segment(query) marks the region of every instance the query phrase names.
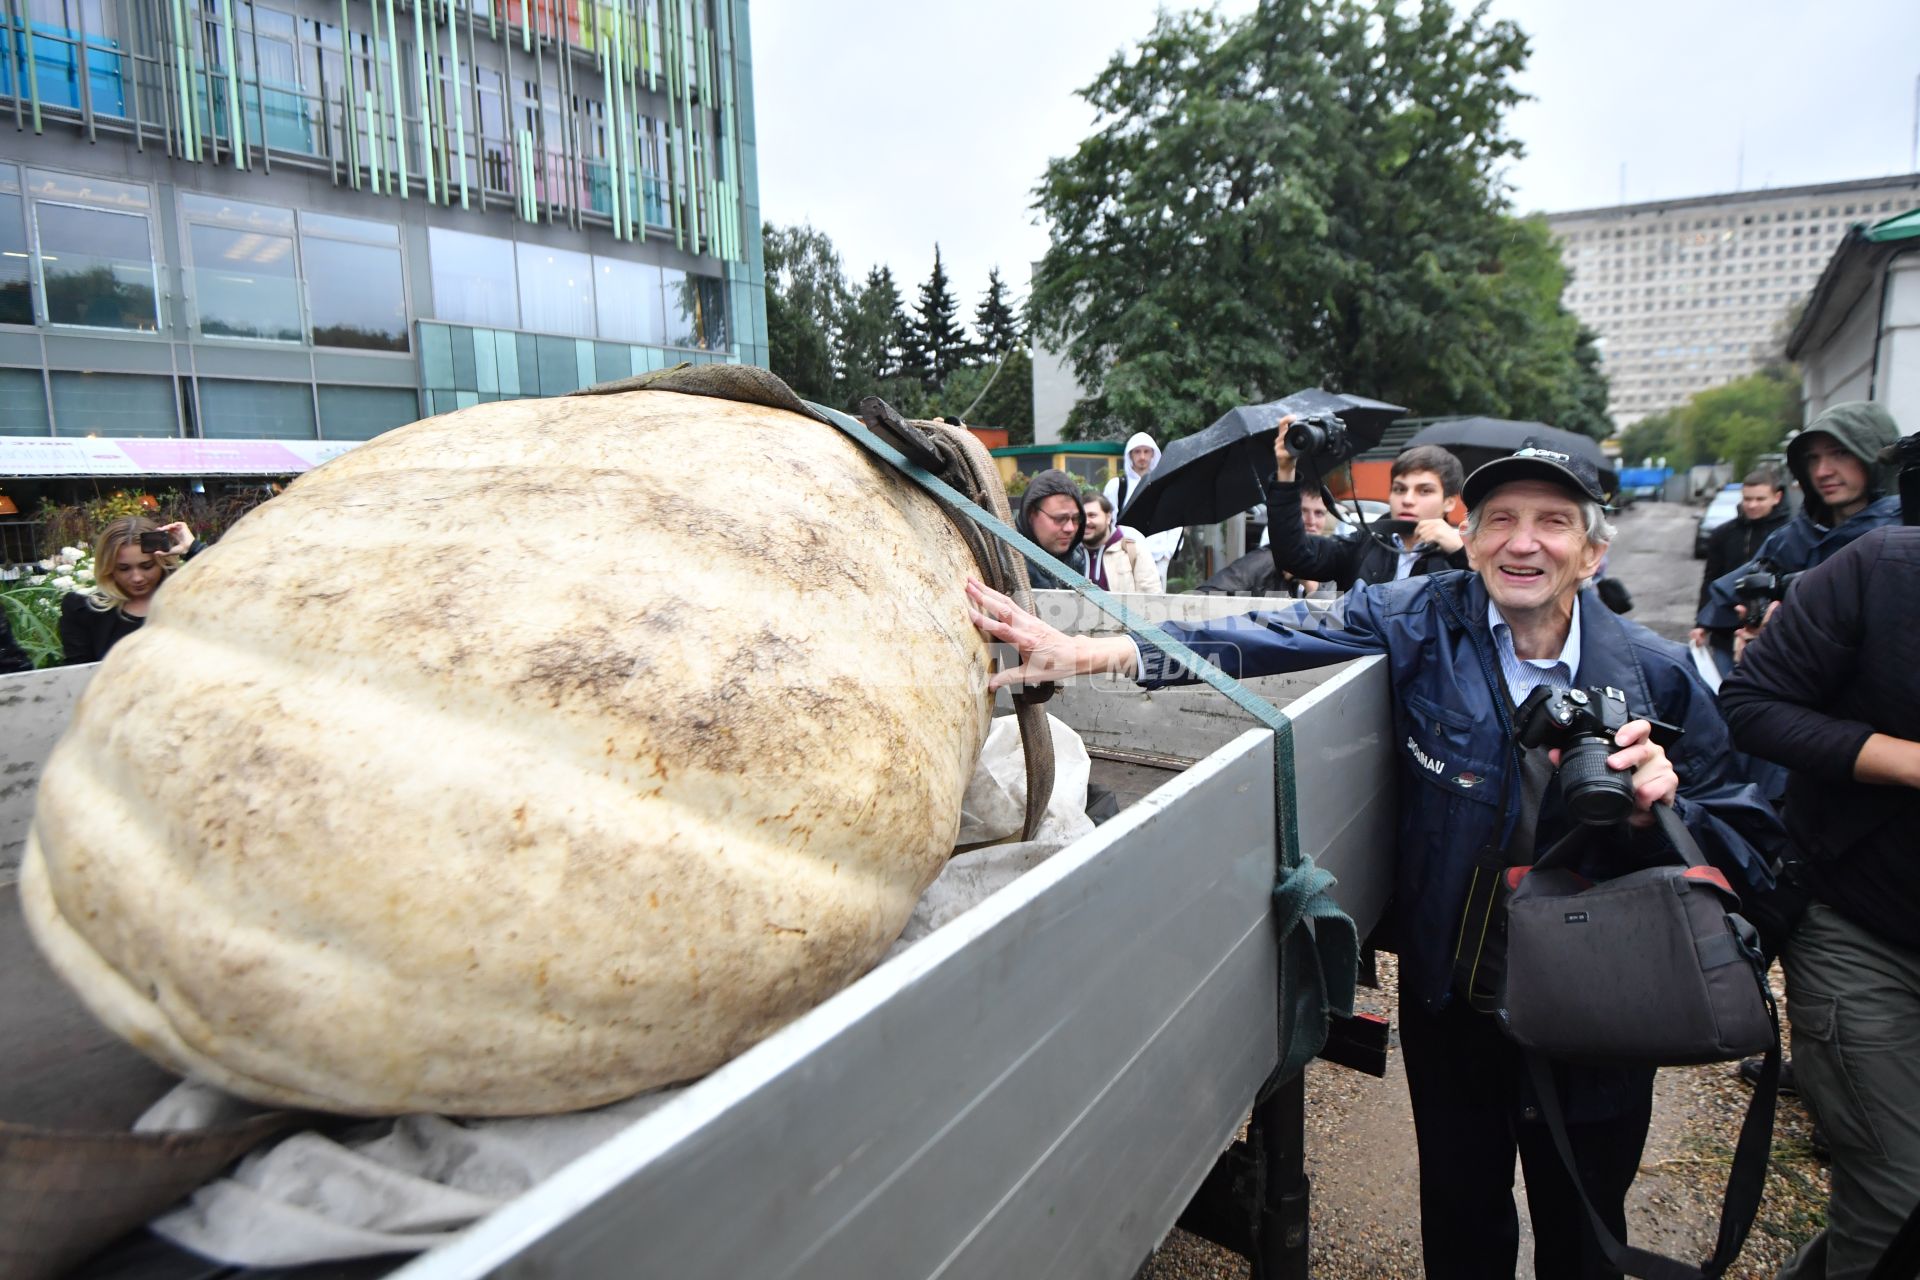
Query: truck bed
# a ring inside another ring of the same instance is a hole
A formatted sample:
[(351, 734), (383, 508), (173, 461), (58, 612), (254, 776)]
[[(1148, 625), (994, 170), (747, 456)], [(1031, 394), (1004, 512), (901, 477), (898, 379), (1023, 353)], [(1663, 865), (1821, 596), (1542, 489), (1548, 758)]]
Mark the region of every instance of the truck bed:
[[(1277, 951), (1270, 901), (1276, 845), (1272, 737), (1208, 689), (1145, 694), (1126, 684), (1063, 689), (1048, 709), (1079, 730), (1096, 755), (1095, 781), (1133, 802), (1087, 837), (722, 1068), (446, 1246), (399, 1265), (406, 1280), (463, 1280), (484, 1276), (843, 1277), (847, 1275), (1110, 1277), (1130, 1276), (1175, 1221), (1241, 1123), (1279, 1053)], [(1383, 666), (1373, 658), (1317, 673), (1252, 682), (1293, 718), (1300, 848), (1341, 877), (1335, 894), (1365, 933), (1386, 904), (1394, 782)], [(236, 1273), (172, 1255), (150, 1237), (134, 1237), (85, 1274), (202, 1277)], [(1132, 598), (1149, 613), (1236, 612), (1250, 603), (1217, 597)], [(347, 1280), (392, 1269), (390, 1261), (300, 1271)], [(1043, 592), (1042, 608), (1064, 617), (1078, 602)]]

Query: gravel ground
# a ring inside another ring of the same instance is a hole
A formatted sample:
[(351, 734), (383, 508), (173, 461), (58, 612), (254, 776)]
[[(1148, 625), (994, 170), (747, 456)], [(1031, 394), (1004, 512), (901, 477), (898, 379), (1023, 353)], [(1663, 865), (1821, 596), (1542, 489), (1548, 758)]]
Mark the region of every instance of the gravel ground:
[[(1321, 1061), (1310, 1065), (1307, 1080), (1307, 1165), (1313, 1180), (1311, 1274), (1319, 1280), (1382, 1280), (1421, 1276), (1412, 1123), (1396, 1038), (1386, 1079), (1378, 1080)], [(1648, 1146), (1628, 1204), (1631, 1241), (1686, 1260), (1701, 1260), (1711, 1251), (1735, 1138), (1751, 1094), (1727, 1064), (1661, 1071)], [(1764, 1280), (1823, 1224), (1828, 1172), (1808, 1147), (1809, 1116), (1796, 1098), (1781, 1099), (1767, 1184), (1759, 1216), (1739, 1258), (1727, 1274), (1730, 1280)], [(1143, 1268), (1136, 1280), (1228, 1280), (1252, 1275), (1245, 1259), (1176, 1229)], [(1362, 992), (1358, 1005), (1367, 1012), (1391, 1013), (1397, 988), (1393, 956), (1380, 956), (1380, 990)], [(1534, 1278), (1522, 1180), (1515, 1174), (1522, 1227), (1520, 1278)]]

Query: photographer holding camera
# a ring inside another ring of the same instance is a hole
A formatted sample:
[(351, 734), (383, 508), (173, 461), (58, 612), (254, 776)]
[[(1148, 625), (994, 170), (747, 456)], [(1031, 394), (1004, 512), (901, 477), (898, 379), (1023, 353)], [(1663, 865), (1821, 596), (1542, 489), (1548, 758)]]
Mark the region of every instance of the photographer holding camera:
[(1837, 404), (1818, 416), (1786, 445), (1788, 466), (1801, 488), (1804, 503), (1800, 513), (1766, 538), (1752, 560), (1721, 576), (1707, 586), (1691, 637), (1697, 644), (1744, 629), (1749, 640), (1764, 620), (1765, 608), (1782, 597), (1786, 586), (1779, 578), (1820, 564), (1867, 531), (1900, 522), (1900, 506), (1893, 468), (1879, 460), (1879, 454), (1900, 436), (1894, 418), (1878, 404), (1857, 401)]
[(1387, 582), (1467, 566), (1462, 537), (1447, 519), (1461, 491), (1464, 471), (1450, 452), (1434, 446), (1418, 446), (1397, 456), (1391, 470), (1391, 518), (1407, 526), (1396, 538), (1362, 530), (1357, 538), (1336, 538), (1310, 534), (1303, 528), (1301, 504), (1309, 489), (1297, 480), (1299, 460), (1289, 446), (1291, 418), (1282, 419), (1275, 445), (1276, 479), (1266, 486), (1270, 547), (1277, 572), (1289, 578), (1334, 583), (1342, 592), (1355, 584)]
[[(1477, 1004), (1479, 943), (1486, 907), (1479, 885), (1496, 881), (1567, 832), (1594, 792), (1559, 768), (1563, 751), (1577, 751), (1589, 785), (1600, 755), (1615, 824), (1594, 829), (1580, 871), (1599, 880), (1637, 869), (1661, 852), (1652, 807), (1669, 803), (1701, 849), (1736, 885), (1765, 887), (1781, 831), (1770, 805), (1727, 771), (1727, 731), (1684, 650), (1608, 610), (1586, 586), (1612, 538), (1594, 468), (1565, 454), (1530, 447), (1481, 467), (1463, 487), (1470, 513), (1463, 542), (1475, 568), (1358, 587), (1347, 597), (1343, 622), (1315, 618), (1305, 607), (1164, 629), (1233, 676), (1243, 678), (1321, 666), (1374, 653), (1387, 656), (1401, 775), (1395, 904), (1385, 926), (1400, 957), (1400, 1028), (1418, 1141), (1423, 1255), (1428, 1277), (1513, 1277), (1519, 1241), (1511, 1178), (1517, 1151), (1525, 1172), (1538, 1275), (1569, 1278), (1613, 1275), (1544, 1121), (1519, 1048)], [(1595, 1209), (1617, 1238), (1625, 1235), (1624, 1203), (1650, 1124), (1653, 1069), (1554, 1066), (1576, 1164)], [(1128, 637), (1067, 637), (976, 583), (969, 586), (974, 621), (989, 638), (1015, 646), (1022, 664), (992, 677), (994, 687), (1113, 671), (1153, 688), (1194, 678), (1182, 665)], [(1549, 724), (1528, 717), (1523, 747), (1515, 738), (1516, 713), (1543, 686)], [(1683, 729), (1671, 756), (1654, 739), (1648, 716)]]
[(1913, 638), (1920, 629), (1920, 528), (1884, 528), (1869, 532), (1799, 579), (1721, 690), (1721, 705), (1739, 748), (1789, 768), (1784, 817), (1798, 860), (1787, 877), (1808, 899), (1783, 951), (1797, 1088), (1817, 1113), (1832, 1153), (1832, 1190), (1826, 1230), (1781, 1269), (1789, 1280), (1866, 1276), (1920, 1199), (1920, 930), (1920, 674)]

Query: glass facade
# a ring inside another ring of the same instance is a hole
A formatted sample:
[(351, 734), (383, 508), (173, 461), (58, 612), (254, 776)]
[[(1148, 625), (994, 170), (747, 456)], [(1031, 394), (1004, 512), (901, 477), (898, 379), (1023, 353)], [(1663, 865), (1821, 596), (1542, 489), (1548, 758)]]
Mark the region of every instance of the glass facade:
[[(21, 0), (0, 40), (0, 106), (34, 134), (35, 167), (0, 161), (0, 331), (1, 434), (204, 435), (219, 438), (366, 438), (422, 415), (493, 397), (551, 394), (687, 359), (765, 358), (755, 246), (759, 221), (751, 160), (752, 122), (745, 38), (746, 0), (617, 0), (589, 6), (537, 0), (385, 10), (366, 0), (177, 0), (171, 12), (146, 0)], [(180, 172), (145, 183), (156, 155)]]
[(697, 364), (722, 362), (725, 358), (707, 353), (670, 351), (650, 346), (422, 322), (419, 326), (424, 390), (422, 407), (429, 416), (499, 400), (560, 395), (592, 385), (669, 367), (684, 360)]

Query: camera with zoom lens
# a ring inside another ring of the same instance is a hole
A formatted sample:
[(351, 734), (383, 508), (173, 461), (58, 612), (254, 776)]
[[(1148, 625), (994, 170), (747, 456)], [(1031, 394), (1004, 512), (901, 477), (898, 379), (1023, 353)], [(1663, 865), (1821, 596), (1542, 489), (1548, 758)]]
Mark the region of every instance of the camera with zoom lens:
[(1345, 423), (1332, 414), (1315, 414), (1297, 418), (1286, 427), (1284, 441), (1286, 449), (1298, 459), (1311, 459), (1327, 467), (1344, 461), (1358, 451)]
[(1515, 711), (1516, 741), (1525, 748), (1558, 748), (1562, 753), (1559, 773), (1564, 802), (1572, 818), (1588, 825), (1609, 825), (1622, 821), (1633, 811), (1634, 799), (1630, 771), (1610, 769), (1606, 759), (1618, 749), (1616, 735), (1631, 720), (1624, 692), (1614, 688), (1558, 689), (1542, 686), (1535, 688)]
[(1769, 564), (1762, 562), (1753, 572), (1735, 581), (1734, 592), (1737, 602), (1746, 608), (1745, 618), (1747, 625), (1755, 627), (1761, 625), (1771, 604), (1783, 600), (1793, 582), (1800, 576), (1799, 572), (1779, 573)]

